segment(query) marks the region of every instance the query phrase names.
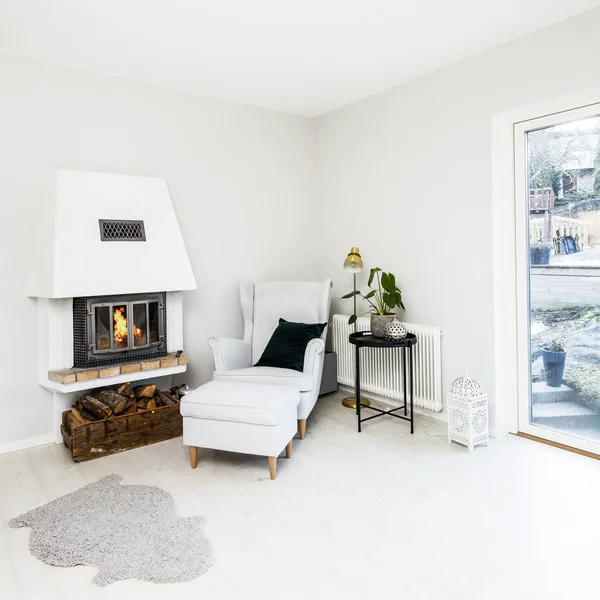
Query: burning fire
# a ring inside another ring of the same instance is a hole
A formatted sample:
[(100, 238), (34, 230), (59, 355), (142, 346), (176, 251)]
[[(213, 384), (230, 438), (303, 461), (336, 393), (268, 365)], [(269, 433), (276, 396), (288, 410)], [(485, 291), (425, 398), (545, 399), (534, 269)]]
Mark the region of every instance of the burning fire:
[[(128, 337), (128, 329), (127, 318), (125, 315), (125, 307), (117, 307), (113, 313), (114, 327), (114, 340), (117, 344), (126, 345)], [(139, 339), (143, 336), (144, 332), (134, 324), (134, 336), (135, 340)]]
[(128, 332), (127, 319), (124, 315), (125, 307), (120, 307), (115, 310), (113, 314), (114, 324), (114, 339), (116, 343), (123, 344), (127, 344)]

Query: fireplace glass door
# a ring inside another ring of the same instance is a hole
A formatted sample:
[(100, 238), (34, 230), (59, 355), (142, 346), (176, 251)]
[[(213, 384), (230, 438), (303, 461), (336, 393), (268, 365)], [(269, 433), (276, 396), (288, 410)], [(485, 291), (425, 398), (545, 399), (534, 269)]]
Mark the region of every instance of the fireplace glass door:
[(161, 298), (157, 296), (131, 301), (119, 301), (115, 299), (110, 301), (91, 304), (90, 309), (92, 325), (92, 354), (112, 353), (145, 348), (160, 344), (162, 335), (160, 314), (161, 310)]
[(148, 340), (148, 320), (147, 316), (148, 310), (148, 302), (143, 303), (133, 303), (133, 329), (134, 335), (132, 340), (134, 347), (146, 347), (149, 345)]
[(112, 347), (111, 343), (112, 335), (112, 330), (110, 306), (108, 305), (96, 307), (93, 314), (95, 335), (95, 347), (98, 352), (110, 351)]
[(111, 306), (110, 313), (113, 319), (112, 338), (113, 344), (111, 349), (121, 350), (128, 348), (129, 333), (128, 314), (127, 310), (128, 306), (125, 304), (118, 306)]
[(73, 298), (73, 334), (74, 366), (80, 368), (105, 365), (144, 359), (154, 359), (167, 355), (167, 307), (165, 291), (151, 293)]

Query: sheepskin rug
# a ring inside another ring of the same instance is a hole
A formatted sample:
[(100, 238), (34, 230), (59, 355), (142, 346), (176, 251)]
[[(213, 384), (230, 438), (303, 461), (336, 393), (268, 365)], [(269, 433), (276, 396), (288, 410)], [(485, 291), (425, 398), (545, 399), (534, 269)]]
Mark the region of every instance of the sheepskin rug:
[(99, 567), (93, 580), (97, 585), (104, 586), (117, 581), (133, 578), (158, 583), (169, 583), (190, 581), (205, 573), (213, 563), (212, 547), (204, 531), (204, 518), (200, 516), (184, 518), (178, 516), (175, 502), (169, 493), (155, 486), (137, 485), (123, 485), (121, 476), (111, 475), (10, 520), (10, 527), (31, 527), (29, 547), (32, 554), (49, 565), (64, 567), (87, 565)]

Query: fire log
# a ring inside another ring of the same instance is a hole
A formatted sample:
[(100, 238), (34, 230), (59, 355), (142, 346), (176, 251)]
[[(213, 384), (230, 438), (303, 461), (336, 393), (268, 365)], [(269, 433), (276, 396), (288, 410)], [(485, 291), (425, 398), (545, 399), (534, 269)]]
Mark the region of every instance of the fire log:
[(178, 395), (174, 395), (167, 391), (165, 392), (164, 392), (172, 401), (178, 404), (180, 403), (181, 399)]
[(146, 405), (146, 409), (149, 410), (153, 410), (157, 408), (157, 405), (155, 400), (153, 399), (155, 398), (150, 398), (152, 399), (149, 399)]
[(131, 383), (127, 382), (118, 387), (115, 391), (120, 394), (124, 395), (130, 398), (135, 398), (135, 395), (133, 387)]
[(163, 392), (159, 390), (156, 391), (156, 397), (160, 398), (160, 403), (165, 406), (173, 405), (178, 403), (166, 392)]
[(132, 399), (128, 399), (125, 408), (125, 413), (127, 413), (128, 409), (134, 404), (136, 404), (136, 399), (134, 398)]
[(138, 405), (138, 410), (140, 409), (145, 410), (148, 402), (149, 402), (150, 398), (145, 398), (141, 397), (136, 400), (137, 407)]
[(110, 408), (115, 415), (122, 414), (125, 410), (126, 406), (128, 402), (129, 398), (115, 391), (111, 390), (105, 390), (96, 398), (101, 402)]
[(125, 412), (125, 414), (131, 414), (136, 412), (138, 408), (138, 406), (137, 402), (133, 401), (128, 407)]
[(154, 384), (150, 384), (146, 385), (142, 385), (134, 387), (134, 391), (136, 398), (147, 398), (152, 399), (155, 393), (156, 385)]
[(84, 408), (80, 409), (79, 410), (79, 411), (81, 415), (86, 422), (93, 422), (101, 420), (101, 418)]
[(88, 422), (89, 421), (85, 420), (77, 408), (73, 407), (71, 409), (71, 413), (74, 420), (77, 424), (84, 424)]
[(99, 387), (101, 388), (96, 388), (88, 392), (87, 396), (88, 395), (99, 400), (100, 400), (100, 397), (103, 392), (107, 391), (108, 388), (104, 387)]
[(110, 417), (112, 414), (112, 409), (102, 402), (93, 397), (89, 395), (85, 395), (81, 397), (81, 401), (84, 407), (89, 411), (97, 416), (102, 419)]

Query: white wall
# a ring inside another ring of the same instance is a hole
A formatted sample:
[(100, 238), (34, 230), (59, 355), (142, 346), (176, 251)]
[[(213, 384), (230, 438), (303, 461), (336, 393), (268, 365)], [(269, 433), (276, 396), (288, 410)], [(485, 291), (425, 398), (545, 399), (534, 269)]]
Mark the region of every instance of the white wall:
[[(407, 321), (441, 326), (443, 333), (443, 383), (446, 391), (454, 378), (469, 370), (492, 393), (494, 385), (494, 357), (492, 243), (492, 114), (599, 83), (598, 58), (600, 54), (600, 9), (594, 10), (318, 118), (316, 136), (319, 276), (332, 275), (335, 299), (351, 289), (351, 278), (344, 275), (341, 265), (351, 246), (359, 246), (367, 268), (377, 266), (395, 273), (404, 295)], [(350, 302), (333, 301), (333, 309), (350, 312)], [(366, 288), (366, 272), (360, 276), (361, 287)], [(498, 403), (515, 401), (503, 397)]]
[[(0, 205), (2, 209), (0, 315), (2, 319), (0, 355), (0, 446), (12, 445), (22, 439), (49, 435), (52, 427), (52, 396), (37, 385), (35, 366), (35, 301), (26, 297), (26, 275), (36, 223), (42, 219), (54, 186), (54, 169), (61, 168), (166, 177), (199, 288), (184, 296), (185, 340), (192, 364), (184, 379), (194, 385), (209, 379), (213, 364), (205, 340), (212, 334), (242, 335), (242, 326), (237, 289), (240, 279), (266, 278), (311, 279), (315, 276), (314, 131), (310, 120), (25, 59), (0, 53)], [(123, 264), (120, 276), (124, 278), (136, 265)]]

